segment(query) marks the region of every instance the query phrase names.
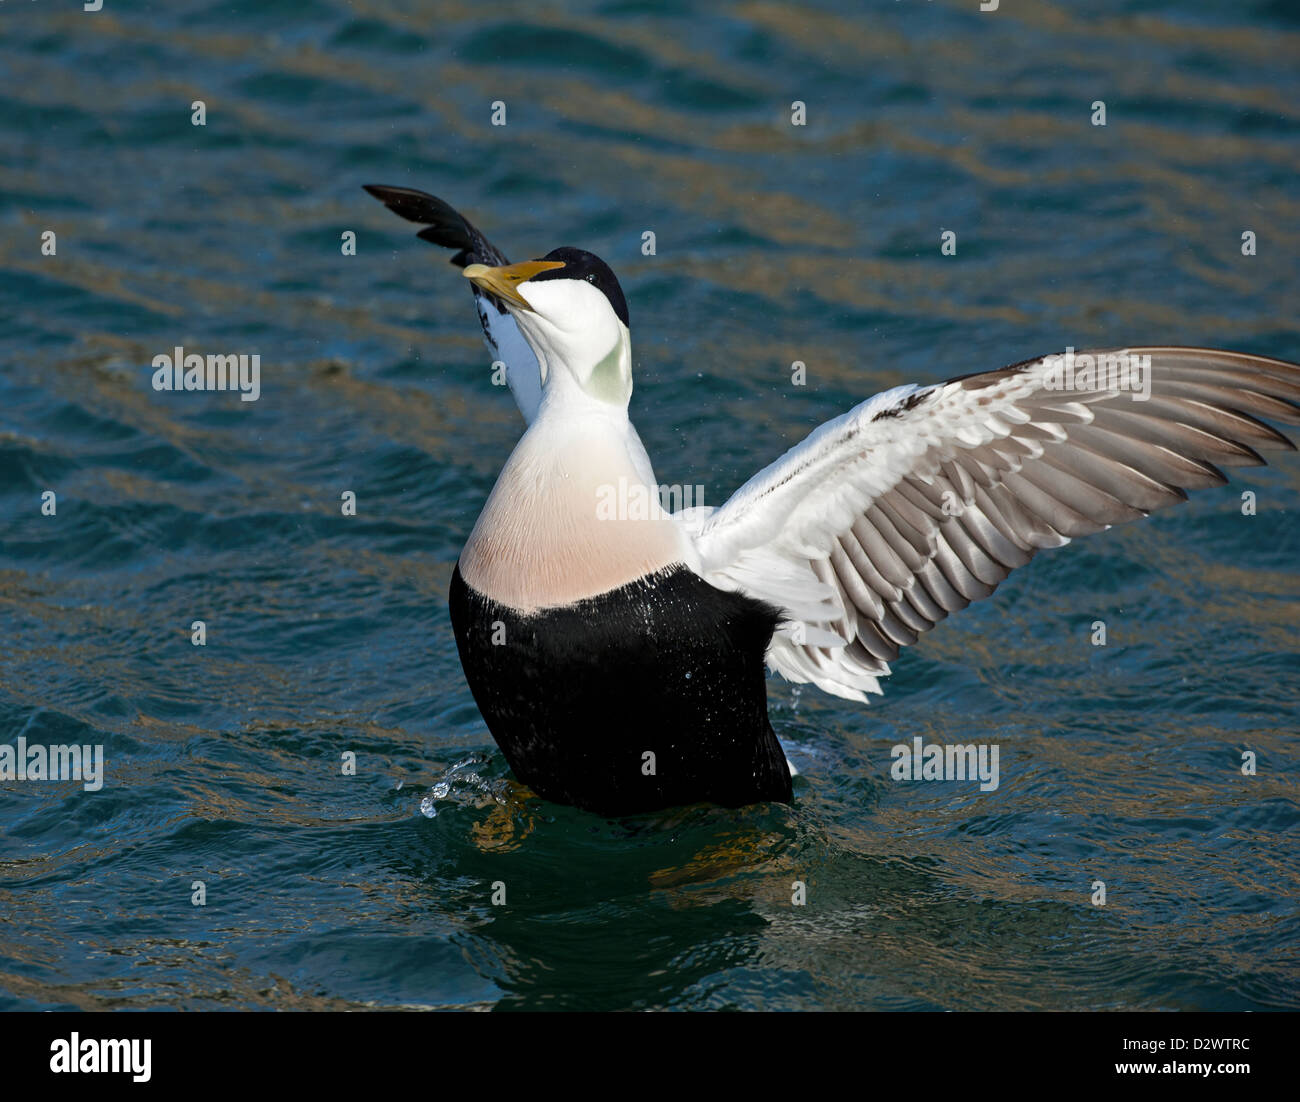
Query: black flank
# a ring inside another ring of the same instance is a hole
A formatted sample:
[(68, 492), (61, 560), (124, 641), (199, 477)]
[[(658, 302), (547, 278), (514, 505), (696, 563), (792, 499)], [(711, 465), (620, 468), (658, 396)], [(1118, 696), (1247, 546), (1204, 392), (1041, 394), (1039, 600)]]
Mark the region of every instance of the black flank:
[[(574, 605), (525, 616), (478, 593), (465, 584), (457, 565), (449, 592), (450, 611), (462, 665), (481, 713), (517, 778), (543, 797), (613, 817), (702, 802), (738, 807), (761, 801), (791, 801), (792, 789), (786, 760), (767, 717), (764, 655), (781, 614), (773, 607), (749, 597), (716, 589), (684, 566), (676, 566)], [(654, 774), (644, 772), (645, 753), (654, 753)]]

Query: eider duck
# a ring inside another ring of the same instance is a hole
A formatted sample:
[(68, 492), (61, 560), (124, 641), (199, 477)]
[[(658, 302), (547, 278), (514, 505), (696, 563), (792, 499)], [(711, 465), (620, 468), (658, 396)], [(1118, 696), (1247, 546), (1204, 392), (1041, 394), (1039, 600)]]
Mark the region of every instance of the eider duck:
[(983, 598), (1039, 552), (1185, 500), (1189, 489), (1224, 484), (1223, 467), (1262, 464), (1262, 450), (1295, 448), (1265, 421), (1300, 424), (1300, 365), (1214, 349), (1157, 346), (1049, 355), (939, 383), (894, 387), (821, 426), (715, 508), (609, 508), (610, 500), (659, 502), (654, 470), (627, 412), (632, 388), (629, 311), (615, 273), (592, 253), (568, 246), (515, 265), (442, 199), (406, 188), (370, 186), (367, 190), (400, 216), (424, 226), (419, 237), (457, 251), (452, 259), (471, 283), (485, 338), (527, 423), (459, 557), (448, 597), (464, 673), (486, 724), (517, 778), (544, 798), (614, 817), (706, 801), (731, 807), (792, 799), (791, 770), (768, 718), (764, 667), (837, 696), (865, 703), (901, 652), (949, 614)]

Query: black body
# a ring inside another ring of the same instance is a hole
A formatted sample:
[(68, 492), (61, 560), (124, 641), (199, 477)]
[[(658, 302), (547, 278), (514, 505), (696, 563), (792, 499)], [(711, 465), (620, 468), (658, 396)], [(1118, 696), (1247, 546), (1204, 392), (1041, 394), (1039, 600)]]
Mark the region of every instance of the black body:
[[(461, 660), (471, 691), (490, 730), (517, 778), (545, 798), (613, 817), (705, 801), (733, 807), (764, 801), (790, 801), (792, 792), (787, 762), (767, 717), (764, 656), (780, 614), (775, 608), (749, 597), (716, 589), (684, 566), (676, 566), (577, 604), (524, 616), (481, 595), (465, 584), (457, 565), (449, 592), (450, 612)], [(654, 753), (654, 773), (647, 776), (644, 753)]]

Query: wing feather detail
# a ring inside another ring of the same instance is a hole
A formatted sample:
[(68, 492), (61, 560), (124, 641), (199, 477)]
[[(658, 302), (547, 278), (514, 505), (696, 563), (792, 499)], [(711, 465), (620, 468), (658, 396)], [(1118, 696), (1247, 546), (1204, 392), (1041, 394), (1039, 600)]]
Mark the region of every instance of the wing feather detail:
[(785, 608), (788, 617), (769, 649), (768, 663), (786, 678), (864, 702), (901, 652), (949, 614), (990, 595), (1012, 570), (1025, 565), (1039, 552), (1186, 500), (1188, 490), (1226, 483), (1223, 467), (1260, 465), (1263, 451), (1295, 448), (1269, 421), (1300, 425), (1300, 367), (1282, 360), (1210, 349), (1159, 346), (1079, 354), (1074, 363), (1146, 365), (1146, 386), (1112, 388), (1068, 382), (1061, 357), (1051, 356), (926, 387), (906, 386), (887, 391), (826, 424), (755, 476), (717, 510), (696, 510), (682, 522), (693, 537), (702, 575), (720, 588), (741, 590)]

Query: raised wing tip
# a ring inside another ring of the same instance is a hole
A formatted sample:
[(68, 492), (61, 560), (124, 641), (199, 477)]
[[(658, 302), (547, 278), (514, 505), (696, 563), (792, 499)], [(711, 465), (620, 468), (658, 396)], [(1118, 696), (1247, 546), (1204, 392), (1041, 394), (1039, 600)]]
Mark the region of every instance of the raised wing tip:
[(408, 220), (424, 224), (450, 221), (459, 222), (463, 219), (450, 205), (438, 197), (416, 189), (387, 185), (369, 185), (361, 185), (365, 191), (383, 203), (396, 214)]
[(403, 219), (427, 227), (416, 234), (421, 239), (439, 246), (459, 250), (451, 261), (462, 268), (467, 262), (481, 260), (491, 263), (499, 263), (496, 252), (485, 239), (478, 235), (460, 213), (444, 200), (425, 192), (405, 187), (362, 184), (366, 192), (381, 202), (391, 211)]
[(382, 202), (388, 203), (403, 198), (413, 198), (424, 194), (409, 189), (385, 185), (368, 185), (361, 185), (365, 191)]

